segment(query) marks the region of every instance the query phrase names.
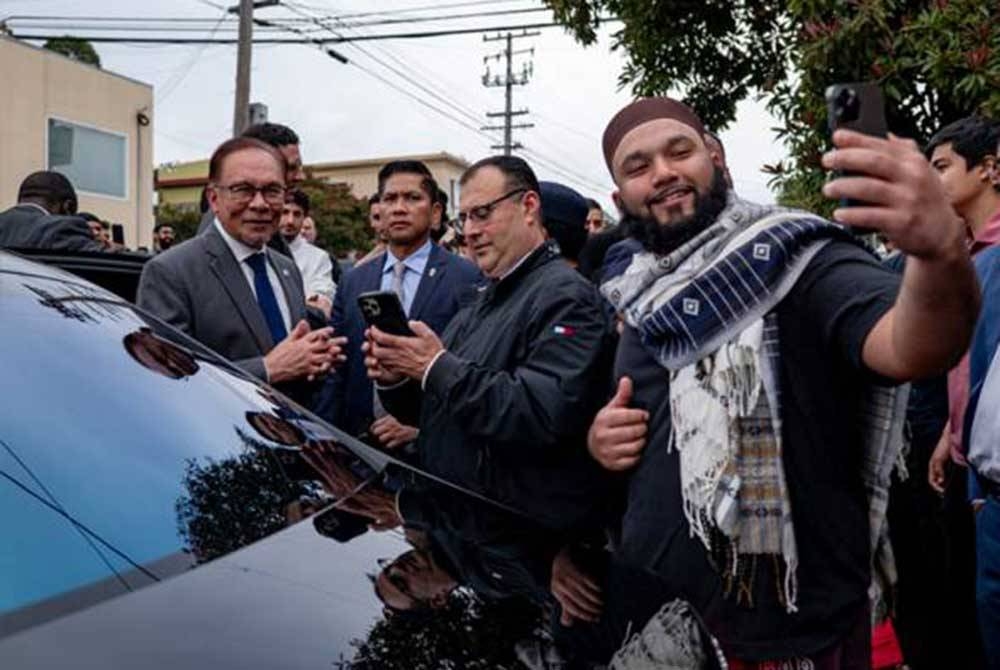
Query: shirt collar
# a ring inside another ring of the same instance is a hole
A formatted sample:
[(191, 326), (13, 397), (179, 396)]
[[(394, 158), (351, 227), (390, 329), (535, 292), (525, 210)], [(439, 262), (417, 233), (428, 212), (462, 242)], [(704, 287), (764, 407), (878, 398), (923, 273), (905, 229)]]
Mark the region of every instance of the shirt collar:
[(1000, 244), (1000, 210), (998, 210), (984, 225), (974, 236), (971, 245), (971, 252), (975, 253), (987, 247)]
[(308, 243), (300, 234), (291, 241), (287, 243), (289, 249), (293, 251), (297, 251), (305, 247)]
[(40, 210), (43, 214), (47, 215), (51, 214), (46, 208), (36, 203), (28, 202), (18, 203), (18, 206), (25, 207), (31, 207)]
[(233, 237), (226, 231), (217, 217), (214, 220), (214, 225), (239, 263), (243, 263), (247, 258), (258, 253), (266, 252), (267, 246), (265, 245), (260, 249), (254, 248)]
[[(432, 247), (432, 243), (429, 238), (418, 250), (408, 256), (402, 261), (407, 269), (421, 275), (429, 259)], [(391, 273), (398, 259), (392, 253), (391, 249), (387, 248), (383, 268), (383, 274)]]

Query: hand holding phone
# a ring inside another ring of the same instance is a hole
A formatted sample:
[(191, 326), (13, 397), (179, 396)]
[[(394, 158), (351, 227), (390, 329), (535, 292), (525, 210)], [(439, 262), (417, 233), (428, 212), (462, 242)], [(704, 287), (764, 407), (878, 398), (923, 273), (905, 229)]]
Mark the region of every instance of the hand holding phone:
[[(825, 94), (827, 106), (828, 125), (831, 136), (837, 129), (847, 129), (875, 137), (885, 138), (887, 134), (887, 122), (885, 117), (883, 95), (878, 85), (870, 82), (835, 84), (827, 88)], [(840, 201), (840, 207), (853, 207), (866, 205), (863, 201), (843, 197)], [(833, 177), (855, 176), (857, 173), (848, 172), (837, 170)], [(866, 229), (856, 228), (857, 233), (871, 232)]]
[(410, 336), (414, 335), (408, 324), (408, 319), (397, 294), (391, 291), (372, 291), (359, 295), (357, 301), (363, 317), (368, 326), (374, 326), (382, 331), (393, 335)]

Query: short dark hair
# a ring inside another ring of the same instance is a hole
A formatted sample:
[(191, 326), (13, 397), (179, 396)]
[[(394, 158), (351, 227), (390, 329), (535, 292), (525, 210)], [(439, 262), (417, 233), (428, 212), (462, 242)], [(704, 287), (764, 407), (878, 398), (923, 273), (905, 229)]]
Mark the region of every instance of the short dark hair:
[(242, 137), (258, 139), (272, 146), (277, 148), (290, 145), (298, 145), (300, 142), (298, 135), (290, 128), (284, 125), (273, 123), (265, 122), (258, 124), (252, 125), (245, 129), (241, 135)]
[(386, 181), (392, 176), (398, 174), (413, 174), (422, 176), (421, 189), (425, 191), (432, 203), (436, 202), (437, 193), (439, 189), (435, 180), (429, 169), (423, 162), (415, 160), (400, 160), (389, 162), (378, 171), (378, 190), (379, 196), (383, 193)]
[(300, 189), (296, 188), (286, 192), (285, 203), (293, 203), (298, 206), (303, 210), (304, 214), (308, 215), (310, 211), (310, 200), (308, 195)]
[(588, 207), (588, 211), (594, 209), (599, 209), (603, 211), (602, 206), (595, 200), (590, 198), (586, 198), (587, 205)]
[(102, 223), (101, 218), (90, 212), (77, 212), (76, 216), (83, 219), (88, 222), (93, 221), (100, 223)]
[(515, 156), (496, 155), (479, 160), (467, 169), (460, 178), (460, 185), (464, 185), (477, 173), (484, 168), (491, 167), (498, 169), (505, 177), (506, 188), (509, 190), (521, 188), (537, 193), (541, 192), (538, 180), (530, 165), (523, 159)]
[(262, 150), (274, 157), (280, 167), (283, 179), (286, 167), (285, 160), (275, 147), (258, 139), (242, 136), (227, 140), (218, 146), (213, 153), (209, 162), (209, 181), (215, 183), (219, 179), (225, 159), (237, 152), (250, 149)]
[(17, 197), (18, 202), (35, 201), (42, 201), (49, 205), (56, 205), (68, 200), (72, 202), (72, 207), (75, 212), (77, 200), (75, 190), (68, 178), (59, 172), (51, 171), (37, 171), (27, 176), (20, 184)]
[(154, 225), (154, 234), (163, 228), (169, 228), (173, 229), (174, 227), (171, 223), (161, 222)]
[(379, 202), (380, 198), (379, 193), (376, 192), (369, 196), (368, 201), (369, 206), (370, 206)]
[(930, 139), (925, 149), (926, 155), (929, 159), (937, 147), (947, 144), (951, 144), (953, 151), (964, 158), (967, 171), (982, 162), (987, 156), (996, 155), (1000, 138), (1000, 124), (996, 121), (980, 116), (970, 116), (951, 123), (942, 128)]

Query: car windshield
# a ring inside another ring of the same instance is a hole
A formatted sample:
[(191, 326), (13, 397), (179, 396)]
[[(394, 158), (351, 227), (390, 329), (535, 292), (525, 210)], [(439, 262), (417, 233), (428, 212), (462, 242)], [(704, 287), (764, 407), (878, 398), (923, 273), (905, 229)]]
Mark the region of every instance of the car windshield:
[(0, 573), (7, 576), (0, 589), (0, 635), (161, 579), (264, 538), (332, 500), (320, 474), (301, 456), (303, 444), (324, 445), (326, 455), (352, 471), (360, 486), (377, 475), (390, 459), (360, 444), (344, 447), (351, 440), (187, 338), (90, 284), (57, 276), (7, 270), (0, 273), (0, 341), (4, 352), (0, 391), (4, 401), (0, 423), (0, 503), (8, 540), (0, 556)]

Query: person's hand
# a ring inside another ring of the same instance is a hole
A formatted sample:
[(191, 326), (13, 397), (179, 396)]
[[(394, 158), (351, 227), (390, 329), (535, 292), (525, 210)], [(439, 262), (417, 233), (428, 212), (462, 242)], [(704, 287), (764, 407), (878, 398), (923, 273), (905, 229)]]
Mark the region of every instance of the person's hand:
[(851, 198), (865, 203), (854, 207), (836, 209), (833, 219), (847, 225), (874, 229), (884, 234), (893, 245), (904, 253), (922, 259), (952, 258), (965, 252), (965, 229), (962, 221), (950, 204), (939, 176), (932, 168), (915, 142), (890, 135), (888, 140), (841, 129), (834, 132), (833, 141), (836, 148), (823, 156), (822, 163), (825, 168), (860, 173), (855, 175), (840, 177), (829, 182), (823, 188), (824, 195), (830, 199)]
[(572, 561), (568, 546), (559, 552), (553, 561), (550, 590), (561, 606), (560, 624), (571, 627), (574, 621), (596, 622), (600, 616), (603, 605), (600, 586), (577, 566)]
[(928, 467), (928, 482), (932, 489), (940, 494), (944, 494), (946, 479), (946, 470), (950, 455), (950, 426), (946, 425), (941, 437), (934, 450), (931, 456)]
[(419, 433), (417, 428), (402, 424), (389, 414), (378, 419), (371, 425), (369, 432), (376, 437), (383, 446), (389, 449), (394, 449), (416, 440)]
[(379, 488), (373, 488), (375, 484), (368, 484), (365, 488), (337, 502), (334, 507), (370, 519), (369, 528), (375, 531), (384, 531), (399, 527), (403, 522), (397, 511), (395, 497), (392, 493)]
[(328, 298), (319, 294), (310, 295), (306, 300), (306, 304), (321, 310), (327, 319), (330, 318), (332, 310), (332, 301)]
[(369, 330), (369, 355), (375, 359), (380, 367), (391, 374), (416, 380), (422, 379), (427, 368), (443, 347), (439, 338), (427, 325), (419, 321), (410, 321), (408, 324), (415, 336), (397, 336), (386, 333), (373, 326)]
[(588, 434), (588, 448), (592, 456), (605, 468), (612, 471), (623, 471), (634, 467), (638, 462), (646, 443), (649, 415), (647, 411), (628, 407), (632, 397), (633, 388), (631, 378), (621, 377), (615, 396), (597, 414)]
[(332, 328), (324, 328), (311, 331), (306, 320), (300, 320), (288, 336), (274, 347), (263, 359), (269, 382), (273, 384), (290, 380), (305, 378), (311, 381), (329, 371), (332, 366), (346, 360), (342, 350), (348, 341), (343, 337), (332, 337)]
[(365, 341), (361, 347), (364, 357), (364, 364), (366, 368), (368, 378), (380, 385), (385, 386), (393, 386), (403, 381), (406, 378), (401, 374), (389, 371), (382, 366), (379, 361), (372, 353), (374, 343), (372, 339), (372, 328), (365, 329)]
[(350, 495), (362, 482), (352, 471), (343, 464), (334, 447), (322, 442), (307, 441), (302, 447), (301, 453), (303, 460), (315, 469), (324, 489), (333, 497), (338, 500)]

